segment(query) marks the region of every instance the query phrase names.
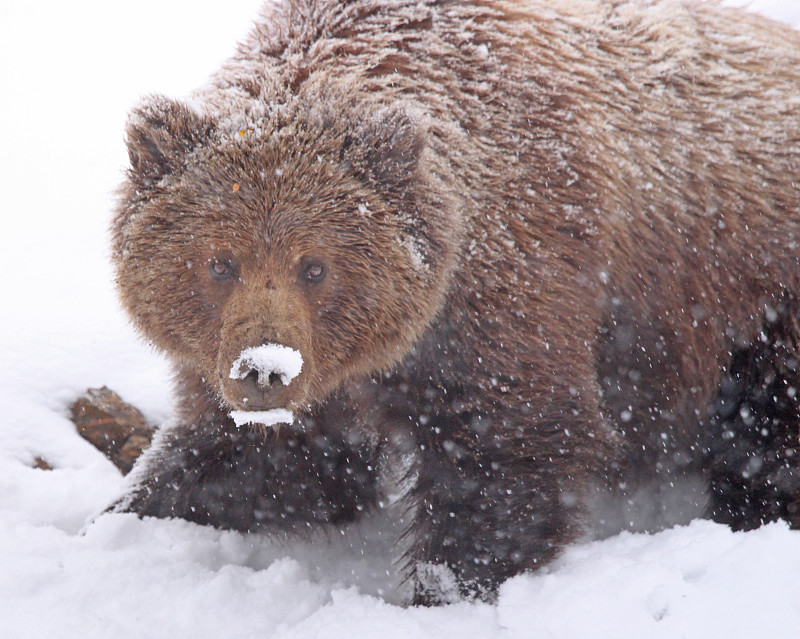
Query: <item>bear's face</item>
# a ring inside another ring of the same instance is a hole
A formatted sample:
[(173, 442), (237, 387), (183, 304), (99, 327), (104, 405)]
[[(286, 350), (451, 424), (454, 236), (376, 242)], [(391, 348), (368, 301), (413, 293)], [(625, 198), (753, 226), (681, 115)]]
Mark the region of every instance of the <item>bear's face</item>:
[[(432, 319), (444, 295), (443, 279), (451, 258), (443, 210), (428, 211), (441, 202), (418, 190), (426, 183), (420, 174), (421, 138), (417, 128), (402, 112), (389, 112), (355, 126), (293, 119), (266, 133), (247, 130), (223, 132), (213, 120), (200, 117), (178, 103), (155, 98), (133, 115), (127, 134), (132, 166), (114, 225), (116, 275), (123, 304), (145, 335), (182, 365), (193, 369), (215, 388), (230, 410), (301, 409), (323, 399), (347, 378), (384, 369), (402, 358)], [(293, 379), (281, 378), (280, 371), (234, 370), (243, 351), (269, 344), (289, 348), (302, 356), (302, 369)]]

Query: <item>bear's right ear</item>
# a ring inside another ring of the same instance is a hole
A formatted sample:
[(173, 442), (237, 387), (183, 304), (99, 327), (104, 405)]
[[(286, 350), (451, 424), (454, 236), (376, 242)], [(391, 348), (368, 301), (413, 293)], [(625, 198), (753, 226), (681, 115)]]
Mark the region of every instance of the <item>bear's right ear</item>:
[(126, 140), (131, 166), (131, 177), (143, 184), (149, 185), (180, 168), (187, 154), (200, 142), (207, 137), (213, 127), (210, 120), (202, 117), (180, 102), (161, 96), (151, 96), (131, 113), (126, 130)]

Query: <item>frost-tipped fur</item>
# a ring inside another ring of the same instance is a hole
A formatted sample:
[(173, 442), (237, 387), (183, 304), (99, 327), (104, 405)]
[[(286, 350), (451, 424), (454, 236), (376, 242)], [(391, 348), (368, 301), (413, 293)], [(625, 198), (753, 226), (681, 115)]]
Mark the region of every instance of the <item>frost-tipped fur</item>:
[[(567, 543), (619, 520), (635, 527), (624, 505), (698, 478), (710, 488), (687, 505), (743, 529), (780, 516), (800, 526), (800, 414), (793, 389), (800, 384), (797, 319), (800, 267), (800, 35), (786, 27), (734, 9), (678, 0), (544, 0), (449, 2), (409, 0), (288, 0), (268, 7), (239, 51), (192, 100), (193, 109), (155, 96), (134, 113), (128, 131), (132, 165), (114, 224), (114, 256), (122, 301), (141, 331), (176, 361), (179, 403), (176, 423), (142, 461), (124, 507), (144, 515), (173, 516), (240, 529), (293, 529), (351, 519), (376, 503), (379, 468), (397, 456), (416, 457), (407, 565), (420, 604), (447, 600), (424, 575), (452, 573), (461, 593), (489, 597), (500, 580), (551, 561)], [(235, 428), (226, 413), (250, 399), (227, 373), (241, 350), (264, 343), (280, 343), (303, 353), (304, 369), (292, 384), (263, 393), (261, 409), (289, 407), (302, 413), (298, 425), (267, 435)], [(676, 522), (673, 496), (658, 525)]]

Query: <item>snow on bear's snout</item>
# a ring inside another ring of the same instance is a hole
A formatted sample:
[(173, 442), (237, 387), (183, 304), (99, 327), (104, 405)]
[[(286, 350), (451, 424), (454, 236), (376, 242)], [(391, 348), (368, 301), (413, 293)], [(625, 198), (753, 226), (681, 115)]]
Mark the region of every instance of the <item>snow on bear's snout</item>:
[(301, 371), (303, 362), (302, 355), (298, 351), (286, 346), (274, 344), (265, 344), (260, 346), (247, 348), (243, 350), (233, 364), (229, 375), (231, 379), (242, 379), (254, 370), (258, 372), (260, 383), (267, 384), (269, 376), (273, 374), (279, 375), (282, 383), (287, 386)]

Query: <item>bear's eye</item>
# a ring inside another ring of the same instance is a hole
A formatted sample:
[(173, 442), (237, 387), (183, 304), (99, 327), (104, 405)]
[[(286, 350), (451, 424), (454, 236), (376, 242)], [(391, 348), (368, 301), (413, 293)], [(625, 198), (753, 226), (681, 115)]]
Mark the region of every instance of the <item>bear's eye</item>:
[(209, 269), (212, 278), (217, 281), (227, 281), (233, 279), (235, 274), (234, 272), (234, 268), (230, 260), (220, 259), (215, 259), (210, 264)]
[(307, 266), (305, 270), (305, 276), (308, 281), (312, 283), (316, 283), (321, 281), (325, 275), (325, 269), (323, 265), (319, 263), (312, 263)]

